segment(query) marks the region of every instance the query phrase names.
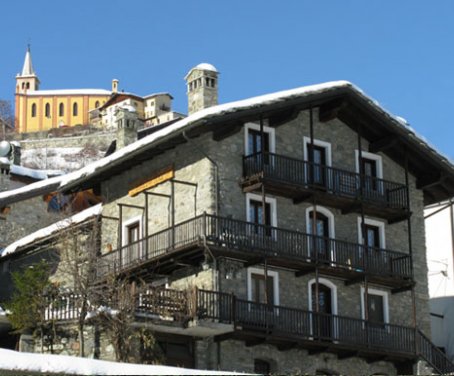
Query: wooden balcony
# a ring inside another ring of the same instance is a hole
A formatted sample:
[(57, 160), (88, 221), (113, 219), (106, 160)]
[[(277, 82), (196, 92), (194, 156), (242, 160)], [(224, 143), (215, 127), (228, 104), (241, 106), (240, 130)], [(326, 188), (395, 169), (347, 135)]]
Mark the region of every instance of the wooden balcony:
[(273, 344), (282, 350), (298, 347), (309, 349), (309, 353), (330, 352), (336, 353), (340, 358), (344, 358), (356, 356), (363, 357), (369, 360), (386, 360), (400, 362), (409, 359), (423, 358), (439, 373), (445, 374), (454, 372), (454, 365), (421, 331), (416, 328), (385, 323), (371, 322), (365, 320), (344, 316), (320, 313), (282, 306), (269, 305), (236, 298), (234, 295), (204, 290), (199, 290), (197, 296), (197, 311), (200, 319), (206, 312), (206, 319), (213, 319), (233, 323), (235, 330), (222, 336), (217, 340), (224, 340), (230, 338), (244, 339), (250, 345), (264, 343)]
[(257, 191), (264, 184), (265, 192), (293, 199), (297, 203), (315, 197), (318, 203), (341, 209), (344, 213), (361, 211), (361, 203), (364, 209), (365, 214), (384, 218), (391, 222), (399, 221), (408, 217), (409, 211), (407, 200), (407, 189), (406, 185), (363, 175), (358, 173), (317, 164), (276, 154), (262, 152), (243, 157), (243, 174), (242, 187), (245, 192)]
[(359, 281), (367, 275), (370, 282), (378, 283), (398, 289), (410, 288), (412, 281), (410, 258), (408, 254), (385, 249), (367, 247), (363, 245), (336, 239), (315, 236), (301, 232), (275, 227), (258, 225), (243, 221), (204, 214), (164, 230), (124, 247), (100, 256), (98, 275), (99, 279), (110, 273), (130, 273), (146, 275), (151, 271), (165, 274), (187, 265), (199, 265), (204, 256), (206, 244), (215, 256), (222, 256), (242, 261), (248, 265), (260, 263), (266, 258), (269, 265), (283, 267), (295, 270), (298, 275), (310, 273), (317, 267), (322, 274), (337, 276), (345, 279), (347, 283)]
[[(134, 295), (136, 323), (145, 322), (157, 331), (198, 337), (213, 336), (219, 341), (230, 339), (244, 340), (249, 345), (264, 343), (276, 345), (281, 351), (297, 347), (307, 349), (309, 353), (330, 352), (337, 354), (339, 358), (358, 356), (372, 361), (383, 360), (398, 362), (413, 360), (419, 357), (425, 359), (437, 372), (445, 374), (454, 372), (454, 364), (421, 332), (417, 328), (387, 323), (371, 322), (356, 318), (337, 315), (319, 313), (285, 306), (276, 306), (240, 299), (232, 294), (198, 289), (182, 291), (151, 287), (144, 287)], [(46, 319), (62, 323), (77, 319), (79, 312), (77, 295), (72, 294), (66, 294), (50, 299), (46, 313)], [(115, 302), (102, 301), (103, 305), (107, 304), (111, 308), (116, 308)], [(96, 312), (96, 306), (90, 306), (89, 311)]]

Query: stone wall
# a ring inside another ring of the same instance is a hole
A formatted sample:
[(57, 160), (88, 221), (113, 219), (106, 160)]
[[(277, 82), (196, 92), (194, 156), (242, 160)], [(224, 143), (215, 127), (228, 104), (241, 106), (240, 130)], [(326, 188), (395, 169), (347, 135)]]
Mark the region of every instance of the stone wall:
[[(124, 204), (145, 207), (145, 194), (141, 193), (133, 197), (128, 196), (129, 190), (138, 186), (145, 181), (150, 180), (157, 172), (170, 166), (174, 166), (176, 180), (197, 184), (197, 186), (175, 183), (174, 187), (175, 201), (175, 223), (177, 224), (205, 212), (211, 213), (215, 212), (215, 184), (212, 164), (198, 150), (206, 141), (206, 136), (185, 144), (166, 153), (144, 162), (140, 165), (132, 167), (120, 175), (114, 176), (102, 183), (102, 194), (106, 202), (103, 208), (103, 215), (118, 218), (120, 213), (119, 204)], [(148, 233), (152, 234), (171, 226), (172, 221), (171, 214), (171, 199), (167, 197), (148, 195), (148, 211), (149, 215), (148, 228)], [(104, 252), (109, 248), (116, 249), (119, 245), (118, 222), (113, 220), (104, 220), (102, 232), (102, 248)], [(133, 207), (123, 206), (122, 213), (122, 224), (135, 219), (143, 222), (145, 217), (144, 210)], [(148, 191), (154, 193), (171, 195), (171, 184), (168, 180)], [(146, 232), (142, 226), (142, 235)]]
[(220, 343), (220, 360), (219, 365), (222, 370), (229, 371), (254, 372), (254, 359), (264, 360), (270, 364), (272, 373), (283, 374), (294, 374), (298, 375), (311, 374), (313, 375), (321, 372), (328, 374), (368, 375), (377, 374), (396, 375), (397, 371), (395, 367), (391, 362), (381, 361), (370, 363), (363, 359), (358, 357), (353, 357), (341, 360), (336, 355), (328, 353), (323, 353), (315, 355), (309, 355), (307, 350), (295, 349), (284, 351), (280, 351), (274, 346), (264, 344), (250, 347), (246, 347), (244, 342), (229, 340)]

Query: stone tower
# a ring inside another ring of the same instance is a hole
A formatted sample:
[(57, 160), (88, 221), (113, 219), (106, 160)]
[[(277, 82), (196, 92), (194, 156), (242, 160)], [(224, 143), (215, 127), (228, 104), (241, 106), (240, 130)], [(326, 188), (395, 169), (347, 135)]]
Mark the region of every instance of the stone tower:
[(39, 86), (40, 82), (33, 68), (31, 56), (30, 45), (29, 45), (26, 52), (23, 68), (21, 73), (16, 75), (16, 93), (21, 94), (25, 93), (29, 91), (39, 90)]
[(187, 84), (188, 106), (188, 116), (198, 111), (218, 104), (218, 77), (219, 73), (213, 65), (205, 63), (202, 63), (191, 69), (185, 78)]
[(134, 107), (126, 105), (117, 110), (115, 114), (116, 118), (117, 137), (116, 144), (116, 149), (118, 150), (136, 141), (137, 141), (137, 132), (142, 123), (138, 118), (138, 114)]

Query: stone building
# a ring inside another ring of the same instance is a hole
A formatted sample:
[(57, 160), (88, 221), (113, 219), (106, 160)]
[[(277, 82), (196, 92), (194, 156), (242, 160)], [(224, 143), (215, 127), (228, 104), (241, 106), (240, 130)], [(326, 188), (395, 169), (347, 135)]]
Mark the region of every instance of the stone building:
[[(115, 153), (59, 180), (57, 190), (65, 194), (91, 189), (102, 196), (100, 245), (97, 277), (100, 282), (113, 275), (129, 280), (144, 280), (150, 288), (137, 294), (137, 326), (145, 316), (161, 344), (168, 363), (199, 368), (265, 373), (353, 374), (379, 374), (428, 373), (430, 368), (439, 373), (453, 372), (454, 365), (431, 343), (423, 210), (426, 205), (449, 198), (454, 190), (454, 166), (422, 140), (399, 118), (392, 115), (350, 83), (342, 81), (310, 86), (216, 106), (218, 97), (205, 92), (218, 86), (205, 77), (188, 89), (190, 115), (127, 146)], [(201, 87), (201, 96), (212, 99), (197, 105), (191, 93)], [(109, 358), (109, 354), (101, 350), (100, 358)], [(14, 252), (2, 257), (14, 258)]]

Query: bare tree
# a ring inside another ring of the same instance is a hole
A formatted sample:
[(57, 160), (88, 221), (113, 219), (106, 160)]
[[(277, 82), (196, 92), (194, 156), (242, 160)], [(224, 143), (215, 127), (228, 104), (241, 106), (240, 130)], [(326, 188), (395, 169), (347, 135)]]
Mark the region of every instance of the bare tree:
[(5, 140), (6, 138), (7, 132), (9, 131), (11, 132), (14, 128), (14, 116), (11, 104), (11, 102), (7, 100), (4, 100), (0, 99), (0, 124), (2, 131), (2, 139)]
[[(74, 305), (73, 313), (77, 316), (79, 343), (80, 343), (79, 356), (84, 357), (85, 353), (85, 346), (84, 331), (87, 315), (92, 308), (99, 296), (99, 292), (97, 292), (96, 275), (97, 256), (99, 248), (99, 221), (96, 220), (88, 225), (78, 226), (70, 226), (69, 230), (62, 232), (60, 242), (60, 262), (58, 278), (62, 280), (66, 288), (71, 291), (71, 304)], [(65, 294), (62, 290), (61, 294)]]

